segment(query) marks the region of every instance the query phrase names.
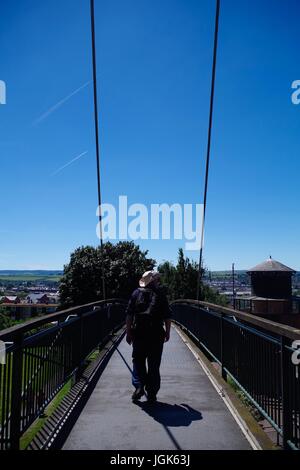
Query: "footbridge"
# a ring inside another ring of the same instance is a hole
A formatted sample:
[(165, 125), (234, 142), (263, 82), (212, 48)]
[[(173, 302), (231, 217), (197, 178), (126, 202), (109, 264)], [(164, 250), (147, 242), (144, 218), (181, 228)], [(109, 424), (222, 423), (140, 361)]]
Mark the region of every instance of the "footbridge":
[(119, 299), (112, 299), (74, 308), (42, 317), (0, 332), (2, 349), (0, 369), (0, 449), (36, 449), (129, 450), (258, 449), (273, 448), (300, 449), (300, 369), (297, 352), (300, 331), (250, 314), (194, 300), (179, 300), (172, 303), (173, 321), (170, 341), (165, 344), (161, 369), (162, 384), (157, 403), (149, 405), (143, 398), (137, 403), (131, 403), (131, 347), (125, 342), (124, 331), (126, 302)]

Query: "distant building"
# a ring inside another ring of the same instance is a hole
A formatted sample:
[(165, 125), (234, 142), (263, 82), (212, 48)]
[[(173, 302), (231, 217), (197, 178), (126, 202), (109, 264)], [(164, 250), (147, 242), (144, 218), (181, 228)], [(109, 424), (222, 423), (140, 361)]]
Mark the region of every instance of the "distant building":
[(32, 304), (48, 304), (49, 302), (49, 298), (47, 294), (43, 293), (32, 293), (34, 294), (29, 294), (26, 298), (26, 302)]
[(247, 297), (236, 297), (235, 301), (235, 305), (237, 309), (249, 311), (254, 314), (267, 317), (288, 315), (292, 313), (300, 313), (300, 299), (292, 297), (292, 277), (296, 271), (270, 257), (270, 258), (248, 270), (247, 273), (251, 279), (251, 296)]
[(296, 271), (275, 260), (270, 257), (270, 258), (250, 269), (246, 272), (250, 275), (251, 281), (251, 289), (252, 295), (268, 298), (281, 299), (289, 299), (292, 295), (292, 276)]
[(49, 293), (47, 294), (49, 301), (49, 303), (53, 303), (58, 304), (59, 302), (59, 292), (54, 292), (56, 293)]
[(17, 296), (3, 296), (1, 300), (3, 303), (14, 304), (19, 304), (20, 302), (20, 298)]

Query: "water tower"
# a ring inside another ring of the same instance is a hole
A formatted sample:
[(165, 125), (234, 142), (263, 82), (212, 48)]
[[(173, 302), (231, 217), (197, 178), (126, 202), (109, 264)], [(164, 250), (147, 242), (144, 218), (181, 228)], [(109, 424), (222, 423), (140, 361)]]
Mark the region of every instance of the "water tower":
[(270, 255), (270, 258), (248, 270), (247, 272), (250, 276), (251, 280), (251, 289), (252, 313), (259, 315), (268, 315), (268, 316), (288, 314), (291, 312), (292, 304), (292, 277), (295, 272), (294, 270), (275, 260), (273, 260)]

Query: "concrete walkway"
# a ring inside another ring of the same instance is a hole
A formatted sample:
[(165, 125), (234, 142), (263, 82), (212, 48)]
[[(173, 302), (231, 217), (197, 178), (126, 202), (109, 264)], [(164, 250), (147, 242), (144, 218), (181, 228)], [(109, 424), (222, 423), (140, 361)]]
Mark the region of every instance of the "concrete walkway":
[(132, 389), (131, 382), (131, 347), (123, 340), (111, 358), (97, 385), (64, 445), (64, 449), (73, 450), (150, 450), (237, 449), (250, 449), (251, 447), (223, 401), (214, 388), (196, 359), (173, 328), (170, 341), (165, 344), (161, 370), (162, 376), (162, 386), (158, 396), (159, 402), (154, 405), (147, 405), (143, 398), (139, 405), (133, 404), (131, 400)]

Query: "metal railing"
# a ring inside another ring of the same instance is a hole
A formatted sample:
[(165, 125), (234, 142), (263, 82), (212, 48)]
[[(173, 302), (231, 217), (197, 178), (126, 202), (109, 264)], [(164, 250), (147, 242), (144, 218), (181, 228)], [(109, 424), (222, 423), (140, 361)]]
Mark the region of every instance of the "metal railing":
[[(300, 314), (300, 297), (295, 297), (295, 296), (288, 299), (273, 299), (261, 298), (261, 307), (263, 307), (261, 314), (266, 315), (274, 315), (274, 313), (278, 315), (296, 315), (296, 316)], [(257, 311), (259, 314), (259, 309), (256, 307), (255, 309), (255, 304), (260, 302), (260, 298), (254, 298), (240, 297), (236, 296), (233, 300), (234, 305), (236, 309), (245, 312), (254, 313)]]
[(198, 302), (194, 300), (180, 300), (172, 302), (173, 317), (175, 322), (185, 329), (209, 356), (220, 365), (223, 378), (230, 377), (262, 415), (275, 429), (282, 438), (284, 448), (289, 449), (300, 450), (300, 350), (296, 350), (300, 345), (294, 342), (300, 340), (300, 330), (235, 310), (203, 302)]
[(19, 449), (21, 436), (43, 412), (47, 406), (72, 376), (79, 378), (83, 369), (86, 358), (109, 337), (110, 333), (122, 326), (125, 321), (125, 301), (113, 299), (89, 304), (45, 316), (5, 330), (0, 331), (0, 340), (5, 346), (5, 364), (0, 364), (0, 450), (9, 449)]

